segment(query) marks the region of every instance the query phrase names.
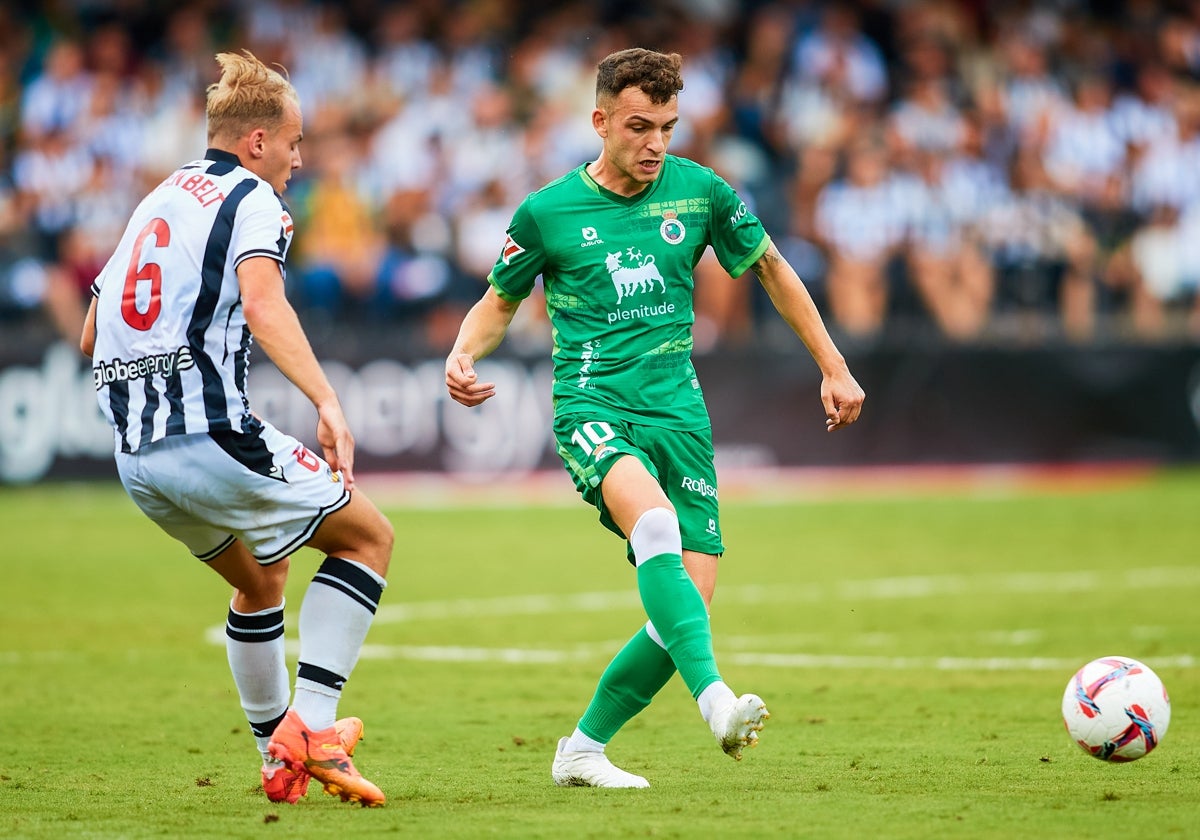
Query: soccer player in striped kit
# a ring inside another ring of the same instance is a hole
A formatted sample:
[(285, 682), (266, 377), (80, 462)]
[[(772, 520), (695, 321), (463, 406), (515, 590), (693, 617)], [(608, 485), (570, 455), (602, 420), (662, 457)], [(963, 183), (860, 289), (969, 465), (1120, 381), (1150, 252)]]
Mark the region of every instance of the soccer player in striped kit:
[[(342, 688), (354, 667), (385, 584), (394, 538), (391, 524), (353, 483), (354, 441), (340, 404), (284, 294), (284, 263), (293, 234), (292, 218), (281, 196), (293, 171), (301, 166), (302, 115), (297, 93), (285, 77), (246, 52), (218, 54), (221, 78), (207, 89), (208, 151), (203, 158), (185, 164), (150, 193), (136, 209), (116, 250), (95, 281), (80, 348), (92, 358), (97, 398), (114, 431), (119, 478), (133, 500), (155, 522), (235, 588), (227, 617), (227, 655), (240, 698), (263, 760), (262, 787), (271, 801), (295, 802), (306, 793), (311, 775), (327, 792), (369, 807), (385, 803), (383, 792), (359, 773), (350, 759), (363, 729), (358, 718), (335, 719)], [(252, 413), (244, 390), (252, 339), (313, 403), (323, 457)], [(293, 703), (284, 651), (284, 591), (291, 552), (307, 544), (327, 554), (305, 595), (299, 613), (300, 653)]]
[(452, 399), (472, 407), (494, 396), (495, 384), (479, 381), (473, 364), (498, 347), (516, 310), (541, 275), (554, 334), (554, 432), (559, 454), (584, 499), (599, 509), (601, 523), (625, 539), (648, 619), (611, 662), (573, 734), (560, 740), (550, 774), (558, 786), (648, 787), (648, 780), (614, 766), (605, 755), (606, 744), (678, 671), (720, 747), (737, 760), (755, 742), (768, 714), (764, 701), (755, 694), (736, 695), (721, 677), (715, 661), (707, 610), (715, 588), (718, 557), (723, 554), (710, 421), (692, 362), (693, 269), (708, 246), (731, 276), (753, 269), (782, 316), (802, 340), (823, 373), (821, 393), (828, 431), (844, 428), (857, 420), (865, 396), (831, 339), (806, 288), (733, 189), (710, 169), (666, 153), (678, 116), (677, 95), (683, 86), (680, 55), (631, 48), (608, 56), (599, 64), (592, 124), (603, 144), (599, 156), (528, 196), (516, 210), (486, 292), (466, 316), (446, 363), (446, 383)]

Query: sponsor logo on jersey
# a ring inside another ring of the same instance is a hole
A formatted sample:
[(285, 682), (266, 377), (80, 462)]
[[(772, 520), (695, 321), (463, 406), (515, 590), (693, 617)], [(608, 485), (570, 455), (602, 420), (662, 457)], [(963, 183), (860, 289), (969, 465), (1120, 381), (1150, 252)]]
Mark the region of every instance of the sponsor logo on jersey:
[(598, 359), (600, 352), (600, 340), (590, 340), (583, 343), (580, 359), (582, 363), (578, 374), (577, 387), (581, 389), (587, 389), (591, 376), (591, 370), (593, 362)]
[(590, 226), (581, 228), (581, 235), (583, 240), (580, 244), (581, 248), (591, 247), (604, 244), (604, 240), (599, 235), (595, 228)]
[(709, 483), (704, 479), (695, 479), (688, 477), (684, 477), (681, 482), (681, 487), (686, 490), (697, 493), (702, 496), (716, 498), (717, 496), (717, 488)]
[(617, 303), (634, 294), (643, 294), (653, 291), (656, 283), (661, 291), (665, 292), (665, 281), (655, 265), (654, 255), (645, 255), (638, 249), (632, 247), (613, 253), (608, 253), (606, 259), (606, 268), (617, 292)]
[(512, 259), (525, 251), (510, 235), (507, 235), (502, 251), (501, 258), (505, 265), (510, 265)]
[(676, 308), (674, 303), (667, 301), (620, 308), (622, 302), (631, 297), (665, 293), (665, 280), (655, 264), (654, 254), (645, 254), (639, 249), (631, 247), (621, 251), (607, 253), (605, 264), (617, 294), (617, 309), (608, 314), (608, 324), (614, 324), (618, 322), (674, 313)]
[(291, 237), (294, 231), (294, 224), (292, 218), (288, 212), (283, 212), (281, 219), (284, 235)]
[(739, 204), (738, 208), (733, 215), (730, 216), (730, 223), (731, 227), (735, 227), (739, 222), (747, 216), (748, 212), (746, 204), (744, 202)]
[(663, 220), (660, 226), (660, 234), (664, 240), (669, 244), (674, 245), (681, 243), (685, 239), (687, 231), (682, 221), (677, 218), (677, 213), (672, 210), (663, 212)]
[(165, 380), (178, 371), (191, 369), (195, 364), (191, 348), (186, 346), (181, 346), (176, 350), (166, 353), (150, 355), (126, 362), (118, 358), (96, 364), (93, 368), (94, 385), (97, 391), (104, 386), (120, 381), (128, 381), (147, 378), (154, 375), (161, 375)]

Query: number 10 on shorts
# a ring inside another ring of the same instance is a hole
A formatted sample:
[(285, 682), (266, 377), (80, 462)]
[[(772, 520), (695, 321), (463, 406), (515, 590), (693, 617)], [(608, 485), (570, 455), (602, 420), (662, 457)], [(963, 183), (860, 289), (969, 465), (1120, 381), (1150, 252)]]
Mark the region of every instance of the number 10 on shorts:
[(572, 442), (579, 446), (588, 457), (597, 459), (602, 456), (607, 448), (605, 444), (616, 437), (616, 433), (608, 423), (603, 421), (591, 421), (584, 424), (573, 432), (571, 436)]

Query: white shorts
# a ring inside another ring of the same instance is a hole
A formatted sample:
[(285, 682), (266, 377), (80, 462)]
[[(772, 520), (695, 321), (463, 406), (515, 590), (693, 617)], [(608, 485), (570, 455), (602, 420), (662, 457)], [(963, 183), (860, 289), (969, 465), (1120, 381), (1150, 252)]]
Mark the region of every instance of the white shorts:
[(241, 540), (258, 562), (265, 565), (281, 560), (307, 542), (327, 515), (346, 505), (351, 499), (338, 473), (296, 439), (265, 423), (258, 433), (221, 432), (171, 436), (139, 448), (136, 453), (116, 453), (116, 463), (121, 480), (130, 497), (147, 516), (204, 562), (212, 560), (236, 540)]

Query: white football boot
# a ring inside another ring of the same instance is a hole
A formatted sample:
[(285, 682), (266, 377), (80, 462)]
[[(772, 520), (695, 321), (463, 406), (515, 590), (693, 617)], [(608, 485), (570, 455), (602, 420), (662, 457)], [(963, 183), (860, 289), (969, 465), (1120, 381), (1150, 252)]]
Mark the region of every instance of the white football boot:
[(711, 722), (711, 731), (726, 754), (741, 761), (743, 748), (758, 745), (758, 732), (763, 729), (764, 721), (770, 717), (769, 713), (762, 699), (753, 694), (745, 694), (733, 701), (728, 707), (713, 714)]
[(557, 786), (575, 786), (609, 788), (646, 788), (650, 786), (646, 779), (618, 768), (610, 762), (604, 753), (587, 751), (567, 752), (563, 751), (569, 739), (563, 736), (558, 744), (552, 766), (552, 778)]

